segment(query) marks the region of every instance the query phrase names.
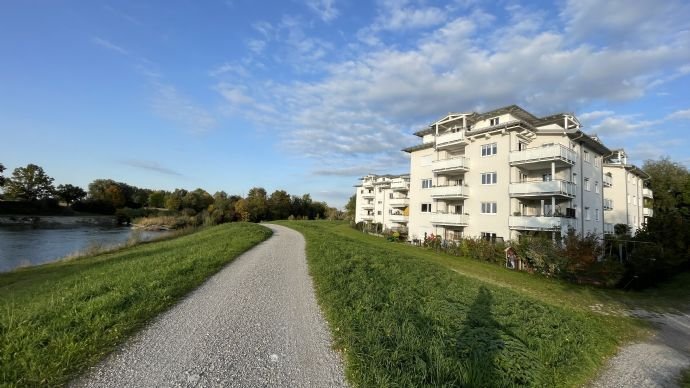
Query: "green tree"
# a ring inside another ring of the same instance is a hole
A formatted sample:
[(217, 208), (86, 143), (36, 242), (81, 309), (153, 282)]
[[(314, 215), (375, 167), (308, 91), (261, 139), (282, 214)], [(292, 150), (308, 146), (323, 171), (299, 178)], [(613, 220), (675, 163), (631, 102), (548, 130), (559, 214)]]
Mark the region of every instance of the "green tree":
[(48, 198), (52, 196), (54, 191), (53, 182), (53, 178), (49, 177), (40, 166), (29, 164), (25, 167), (19, 167), (14, 170), (11, 178), (4, 183), (6, 197), (10, 199), (29, 201)]
[(148, 201), (148, 205), (151, 207), (158, 208), (163, 208), (165, 205), (166, 192), (161, 190), (157, 190), (159, 191), (152, 191), (149, 195)]
[(3, 173), (5, 169), (4, 165), (1, 162), (0, 164), (0, 187), (4, 186), (5, 180)]
[(240, 220), (246, 222), (250, 221), (250, 217), (249, 206), (248, 201), (245, 199), (238, 199), (240, 200), (236, 201), (234, 206), (235, 208), (235, 212), (237, 213)]
[(258, 222), (267, 219), (269, 209), (268, 204), (267, 191), (263, 188), (255, 187), (250, 189), (246, 199), (247, 203), (248, 211), (250, 215), (250, 220), (254, 222)]
[(173, 192), (166, 195), (165, 204), (166, 208), (173, 211), (177, 211), (182, 209), (183, 199), (187, 194), (187, 190), (181, 189), (175, 189)]
[(271, 195), (268, 200), (269, 211), (270, 213), (270, 218), (276, 220), (282, 220), (286, 219), (290, 216), (291, 212), (291, 200), (290, 196), (286, 191), (282, 190), (275, 190)]
[(354, 221), (355, 217), (356, 207), (356, 193), (349, 198), (349, 199), (346, 205), (345, 206), (346, 211), (347, 219), (350, 220)]
[(690, 173), (686, 167), (676, 162), (671, 161), (667, 156), (657, 161), (651, 160), (645, 161), (642, 168), (651, 178), (649, 185), (654, 194), (653, 206), (655, 213), (674, 213), (678, 212), (686, 217), (690, 215)]
[(58, 198), (63, 201), (69, 205), (86, 197), (87, 193), (80, 187), (69, 184), (62, 184), (57, 187), (55, 193)]
[(197, 212), (197, 213), (207, 209), (214, 201), (213, 197), (209, 193), (202, 189), (199, 188), (195, 190), (187, 193), (182, 199), (182, 207), (192, 209)]

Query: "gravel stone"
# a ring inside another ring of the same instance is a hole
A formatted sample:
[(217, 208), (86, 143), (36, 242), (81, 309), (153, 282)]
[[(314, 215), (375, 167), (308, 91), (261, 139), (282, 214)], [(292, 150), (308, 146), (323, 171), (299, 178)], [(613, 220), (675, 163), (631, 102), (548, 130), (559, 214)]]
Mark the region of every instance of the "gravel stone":
[(332, 339), (316, 302), (312, 280), (308, 273), (302, 234), (285, 227), (265, 224), (275, 232), (272, 237), (239, 257), (168, 311), (157, 318), (146, 328), (126, 342), (123, 346), (70, 385), (77, 387), (329, 387), (346, 387), (340, 355), (331, 349)]

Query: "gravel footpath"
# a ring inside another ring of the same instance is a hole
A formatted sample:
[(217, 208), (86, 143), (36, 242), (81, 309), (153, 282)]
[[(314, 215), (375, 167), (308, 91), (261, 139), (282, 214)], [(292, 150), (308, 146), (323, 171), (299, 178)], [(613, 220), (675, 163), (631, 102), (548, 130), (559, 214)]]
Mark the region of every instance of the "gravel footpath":
[(170, 310), (159, 317), (122, 347), (71, 385), (94, 387), (207, 387), (212, 386), (237, 387), (345, 387), (341, 358), (330, 347), (332, 339), (316, 302), (311, 278), (308, 274), (304, 250), (305, 242), (301, 234), (288, 228), (268, 224), (274, 233), (271, 238), (239, 257)]
[(596, 388), (623, 387), (677, 387), (677, 380), (681, 371), (685, 368), (690, 367), (690, 314), (656, 313), (651, 313), (644, 310), (632, 310), (631, 315), (651, 321), (657, 330), (654, 336), (647, 341), (626, 346), (621, 349), (617, 355), (610, 360), (606, 368), (591, 386)]

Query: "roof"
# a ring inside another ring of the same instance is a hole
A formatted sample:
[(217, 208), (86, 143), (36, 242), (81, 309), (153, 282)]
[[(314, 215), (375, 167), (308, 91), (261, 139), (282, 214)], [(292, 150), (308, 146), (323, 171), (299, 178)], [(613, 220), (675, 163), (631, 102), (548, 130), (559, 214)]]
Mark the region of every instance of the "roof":
[(602, 143), (588, 135), (582, 131), (578, 129), (566, 132), (571, 140), (576, 140), (580, 141), (599, 154), (604, 155), (608, 155), (612, 153), (612, 151)]
[(432, 148), (434, 145), (434, 143), (430, 142), (426, 143), (424, 143), (409, 147), (406, 148), (401, 151), (403, 151), (409, 153), (429, 148)]

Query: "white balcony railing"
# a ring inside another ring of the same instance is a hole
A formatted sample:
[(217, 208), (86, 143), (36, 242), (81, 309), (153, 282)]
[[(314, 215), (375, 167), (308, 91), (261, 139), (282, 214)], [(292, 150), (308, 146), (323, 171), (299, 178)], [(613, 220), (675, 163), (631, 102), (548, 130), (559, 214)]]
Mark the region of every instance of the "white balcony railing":
[(648, 198), (653, 199), (653, 192), (652, 190), (647, 188), (643, 188), (642, 192), (643, 196), (644, 197)]
[(445, 225), (464, 226), (469, 225), (469, 217), (467, 214), (445, 213), (433, 213), (431, 216), (431, 224)]
[(465, 171), (469, 170), (469, 159), (465, 157), (460, 156), (441, 160), (436, 160), (432, 162), (432, 172), (437, 173), (444, 172)]
[(643, 207), (643, 216), (648, 217), (653, 217), (653, 209), (649, 208)]
[(449, 133), (441, 135), (436, 138), (436, 146), (437, 148), (441, 147), (448, 146), (455, 144), (463, 143), (466, 141), (464, 131), (458, 131), (460, 132)]
[(375, 197), (375, 193), (373, 191), (371, 192), (366, 192), (362, 194), (362, 197), (365, 198), (373, 198)]
[(614, 224), (610, 223), (604, 223), (604, 234), (614, 234)]
[(510, 154), (510, 164), (522, 164), (545, 161), (552, 161), (556, 160), (564, 162), (571, 165), (575, 164), (577, 160), (577, 153), (573, 150), (560, 144), (551, 144), (542, 146), (518, 151), (512, 151)]
[(410, 184), (408, 180), (398, 179), (394, 179), (396, 180), (391, 181), (391, 189), (394, 191), (408, 191), (410, 187)]
[(368, 221), (373, 220), (374, 216), (373, 214), (368, 214), (364, 213), (366, 214), (360, 214), (360, 218), (365, 221)]
[(407, 223), (409, 220), (409, 216), (394, 214), (389, 216), (389, 220), (392, 222), (397, 223)]
[(604, 173), (603, 180), (603, 186), (606, 187), (612, 187), (613, 185), (613, 179), (611, 175), (605, 174)]
[(391, 198), (393, 199), (389, 199), (389, 205), (392, 207), (407, 207), (409, 204), (410, 199), (408, 198)]
[(509, 216), (509, 226), (511, 229), (528, 230), (560, 231), (564, 233), (567, 232), (568, 228), (573, 228), (575, 224), (575, 219), (571, 218), (557, 217), (527, 216)]
[(374, 209), (374, 204), (372, 203), (367, 203), (363, 205), (362, 204), (362, 209)]
[(613, 200), (605, 198), (603, 202), (603, 210), (607, 211), (609, 210), (613, 210)]
[(556, 195), (571, 197), (576, 196), (576, 186), (574, 183), (561, 180), (554, 180), (550, 181), (541, 181), (527, 182), (511, 183), (509, 187), (509, 194), (512, 196), (533, 196)]
[(430, 189), (432, 198), (466, 198), (468, 195), (468, 187), (461, 185), (456, 185), (452, 186), (435, 186)]

